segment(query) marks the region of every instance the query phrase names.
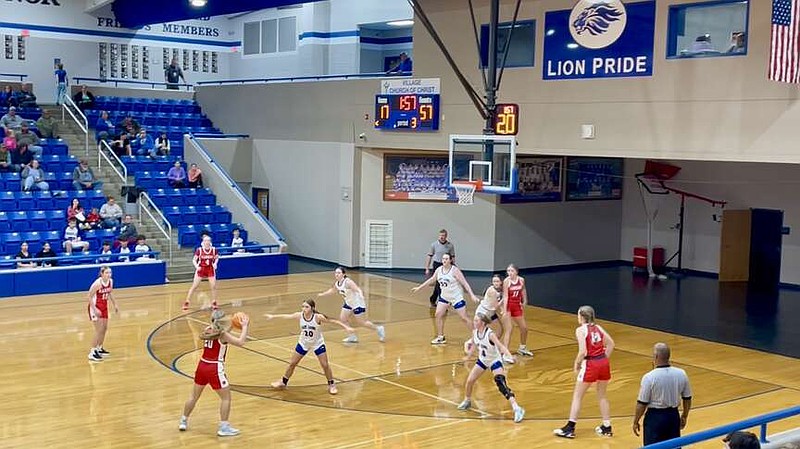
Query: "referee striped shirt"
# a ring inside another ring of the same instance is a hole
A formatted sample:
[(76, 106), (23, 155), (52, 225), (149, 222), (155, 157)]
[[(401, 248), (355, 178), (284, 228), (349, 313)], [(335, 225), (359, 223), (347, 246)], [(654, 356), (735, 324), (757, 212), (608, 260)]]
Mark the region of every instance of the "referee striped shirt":
[(663, 366), (654, 369), (643, 376), (637, 401), (651, 408), (658, 409), (677, 408), (682, 399), (691, 399), (692, 395), (690, 384), (686, 372), (682, 369), (670, 366)]

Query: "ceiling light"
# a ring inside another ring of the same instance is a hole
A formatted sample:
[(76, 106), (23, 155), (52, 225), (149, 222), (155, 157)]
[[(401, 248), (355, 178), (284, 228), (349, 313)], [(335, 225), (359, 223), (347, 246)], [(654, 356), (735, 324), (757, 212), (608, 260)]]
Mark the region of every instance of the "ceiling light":
[(190, 0), (190, 4), (194, 7), (202, 7), (206, 6), (207, 2), (207, 0)]
[(415, 23), (414, 22), (413, 20), (407, 20), (400, 20), (387, 22), (386, 24), (390, 26), (401, 27), (411, 26)]

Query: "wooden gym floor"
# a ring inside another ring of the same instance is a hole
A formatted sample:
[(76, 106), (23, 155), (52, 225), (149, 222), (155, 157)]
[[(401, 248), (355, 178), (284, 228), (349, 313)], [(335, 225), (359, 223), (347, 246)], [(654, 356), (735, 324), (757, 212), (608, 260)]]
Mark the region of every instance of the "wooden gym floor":
[[(234, 389), (231, 423), (242, 431), (240, 437), (216, 438), (219, 398), (207, 388), (191, 418), (188, 432), (178, 432), (177, 424), (199, 354), (197, 335), (209, 313), (199, 310), (184, 315), (179, 308), (188, 287), (187, 283), (115, 291), (121, 314), (111, 318), (106, 346), (113, 354), (100, 364), (85, 359), (93, 330), (86, 317), (85, 294), (65, 294), (0, 300), (0, 342), (5, 349), (2, 420), (0, 447), (131, 447), (400, 448), (501, 446), (535, 448), (638, 448), (640, 440), (631, 433), (630, 424), (641, 375), (651, 368), (651, 347), (656, 341), (667, 341), (673, 348), (674, 364), (686, 369), (693, 384), (695, 405), (686, 432), (692, 432), (800, 403), (800, 360), (607, 321), (600, 321), (619, 345), (612, 358), (613, 380), (609, 387), (615, 437), (603, 439), (592, 432), (599, 419), (594, 391), (587, 393), (575, 441), (558, 439), (550, 433), (567, 419), (573, 384), (575, 315), (532, 306), (525, 309), (531, 331), (529, 343), (536, 355), (510, 367), (509, 382), (527, 413), (524, 423), (513, 424), (509, 408), (487, 373), (477, 384), (474, 403), (477, 410), (462, 412), (455, 409), (462, 398), (464, 378), (474, 362), (462, 362), (466, 329), (452, 313), (446, 322), (447, 347), (430, 346), (434, 325), (425, 292), (411, 297), (412, 282), (370, 274), (351, 274), (368, 295), (370, 319), (386, 324), (387, 341), (381, 344), (373, 333), (360, 329), (360, 344), (341, 344), (344, 333), (339, 327), (326, 328), (325, 337), (335, 377), (341, 381), (338, 396), (328, 396), (319, 364), (313, 355), (305, 358), (286, 391), (274, 391), (267, 385), (281, 376), (296, 342), (297, 324), (294, 320), (264, 321), (263, 313), (288, 313), (298, 310), (302, 300), (328, 288), (333, 280), (330, 272), (220, 282), (220, 301), (226, 311), (244, 310), (253, 320), (250, 342), (243, 348), (231, 348), (226, 369)], [(340, 298), (334, 295), (318, 299), (319, 310), (338, 317)], [(770, 433), (800, 426), (800, 418), (772, 424)], [(197, 299), (208, 301), (206, 284)], [(718, 440), (694, 447), (720, 447)]]

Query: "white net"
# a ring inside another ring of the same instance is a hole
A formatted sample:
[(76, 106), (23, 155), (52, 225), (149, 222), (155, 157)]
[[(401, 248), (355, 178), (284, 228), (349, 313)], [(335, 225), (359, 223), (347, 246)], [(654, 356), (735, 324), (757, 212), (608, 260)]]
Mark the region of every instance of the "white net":
[(471, 183), (454, 183), (453, 186), (457, 194), (458, 198), (458, 205), (472, 205), (474, 202), (474, 194), (476, 190), (476, 185)]

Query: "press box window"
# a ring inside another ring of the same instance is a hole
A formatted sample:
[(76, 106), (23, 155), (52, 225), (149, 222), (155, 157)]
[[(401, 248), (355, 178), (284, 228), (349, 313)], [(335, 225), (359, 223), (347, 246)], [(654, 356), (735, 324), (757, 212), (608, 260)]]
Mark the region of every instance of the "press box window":
[[(508, 45), (508, 50), (505, 67), (534, 67), (535, 21), (518, 21), (513, 28), (510, 22), (500, 24), (498, 29), (497, 48), (498, 68), (502, 61), (506, 41), (511, 34), (511, 39)], [(489, 25), (482, 25), (480, 37), (481, 57), (481, 67), (486, 68), (488, 64), (489, 30)]]
[(747, 53), (748, 31), (749, 0), (719, 0), (702, 3), (675, 5), (670, 6), (669, 13), (667, 58), (688, 58), (744, 55)]
[(296, 17), (284, 17), (279, 19), (271, 19), (258, 22), (248, 22), (244, 24), (243, 41), (243, 55), (270, 54), (292, 52), (296, 50), (297, 40)]

